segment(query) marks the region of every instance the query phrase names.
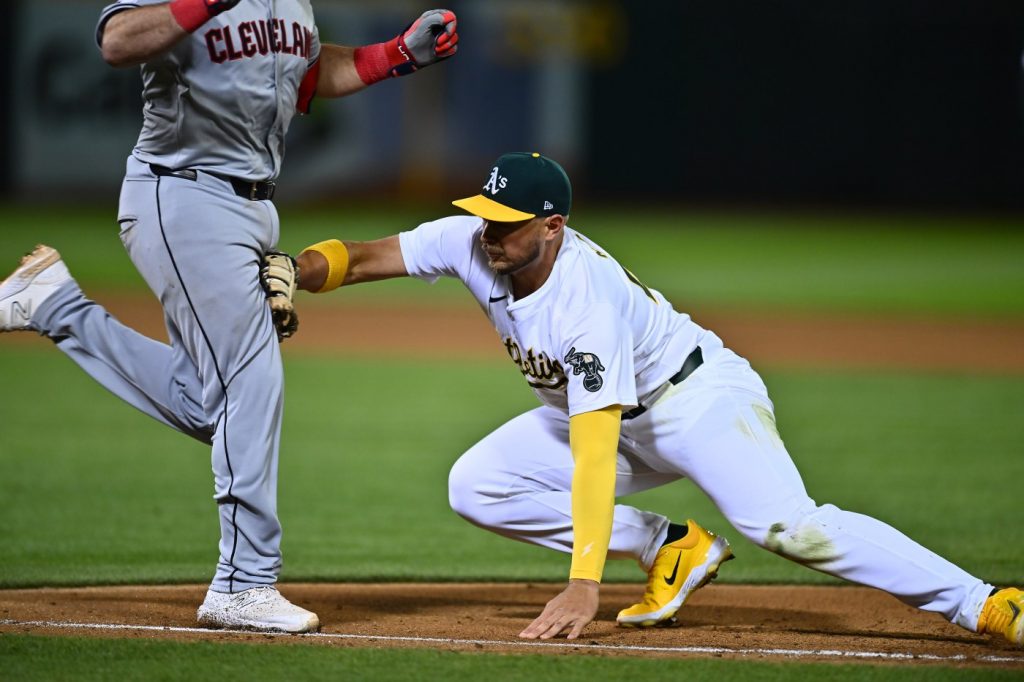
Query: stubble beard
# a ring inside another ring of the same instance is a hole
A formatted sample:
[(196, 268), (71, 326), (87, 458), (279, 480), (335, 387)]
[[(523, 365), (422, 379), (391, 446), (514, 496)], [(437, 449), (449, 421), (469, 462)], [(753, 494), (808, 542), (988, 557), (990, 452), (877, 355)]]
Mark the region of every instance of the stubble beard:
[[(529, 251), (521, 257), (514, 261), (496, 262), (488, 255), (488, 266), (496, 275), (511, 275), (530, 264), (536, 262), (540, 256), (543, 239), (539, 239), (532, 244)], [(503, 251), (500, 257), (504, 258), (507, 254)]]

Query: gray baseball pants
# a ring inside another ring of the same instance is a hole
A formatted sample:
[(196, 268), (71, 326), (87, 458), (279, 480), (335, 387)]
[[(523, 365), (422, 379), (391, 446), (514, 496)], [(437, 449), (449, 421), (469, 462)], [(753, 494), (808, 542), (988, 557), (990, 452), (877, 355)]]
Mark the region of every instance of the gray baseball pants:
[(279, 348), (258, 277), (261, 255), (278, 242), (279, 218), (271, 201), (250, 201), (236, 195), (227, 181), (199, 172), (196, 180), (156, 176), (146, 164), (130, 156), (121, 193), (119, 211), (120, 236), (130, 258), (163, 307), (170, 344), (159, 343), (121, 324), (99, 305), (86, 298), (74, 281), (62, 287), (39, 307), (32, 324), (103, 386), (141, 411), (182, 432), (211, 445), (214, 492), (220, 515), (220, 556), (211, 588), (222, 593), (275, 583), (281, 567), (280, 530), (276, 502), (279, 439), (283, 407), (283, 373)]

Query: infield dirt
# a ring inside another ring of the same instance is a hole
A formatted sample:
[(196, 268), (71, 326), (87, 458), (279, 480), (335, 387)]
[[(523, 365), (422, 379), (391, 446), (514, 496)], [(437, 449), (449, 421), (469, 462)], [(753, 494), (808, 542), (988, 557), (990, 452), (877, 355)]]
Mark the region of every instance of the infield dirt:
[[(680, 613), (676, 627), (636, 630), (615, 627), (616, 610), (640, 597), (643, 585), (603, 585), (601, 610), (582, 638), (571, 643), (559, 637), (560, 647), (528, 647), (516, 636), (562, 586), (553, 584), (359, 584), (347, 584), (289, 584), (280, 586), (289, 599), (320, 614), (324, 637), (271, 636), (259, 634), (237, 634), (195, 629), (195, 606), (201, 602), (206, 586), (131, 586), (0, 591), (0, 632), (194, 640), (298, 642), (331, 646), (409, 647), (502, 652), (627, 656), (734, 657), (774, 660), (784, 659), (1006, 667), (1024, 670), (1024, 654), (1006, 642), (969, 633), (935, 615), (918, 611), (879, 591), (856, 587), (731, 586), (714, 584), (696, 592)], [(157, 627), (152, 629), (68, 628), (38, 622)]]

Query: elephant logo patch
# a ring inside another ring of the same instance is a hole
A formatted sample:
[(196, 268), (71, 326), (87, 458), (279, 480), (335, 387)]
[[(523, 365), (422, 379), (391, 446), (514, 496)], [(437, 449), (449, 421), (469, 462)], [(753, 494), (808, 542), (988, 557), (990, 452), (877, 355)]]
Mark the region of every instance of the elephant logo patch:
[(603, 385), (603, 379), (600, 374), (605, 368), (596, 354), (590, 353), (579, 353), (573, 346), (563, 360), (573, 367), (573, 375), (585, 374), (582, 384), (588, 392), (597, 392)]

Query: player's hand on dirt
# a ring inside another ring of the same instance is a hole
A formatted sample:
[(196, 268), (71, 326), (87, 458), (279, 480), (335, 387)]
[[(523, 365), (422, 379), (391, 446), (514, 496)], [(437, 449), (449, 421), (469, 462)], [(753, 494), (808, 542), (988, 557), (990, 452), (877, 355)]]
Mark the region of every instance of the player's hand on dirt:
[(549, 639), (568, 629), (567, 639), (575, 639), (580, 635), (585, 626), (593, 620), (597, 612), (599, 601), (599, 583), (589, 580), (571, 580), (568, 585), (562, 592), (547, 603), (541, 615), (519, 634), (519, 637), (530, 639)]
[(294, 307), (294, 297), (298, 284), (298, 267), (294, 258), (284, 252), (270, 251), (264, 255), (260, 270), (260, 280), (266, 294), (273, 322), (280, 342), (297, 332), (298, 324), (298, 317)]
[(399, 45), (409, 62), (406, 66), (407, 73), (450, 57), (456, 53), (458, 40), (456, 15), (452, 11), (444, 9), (436, 9), (425, 12), (408, 27), (398, 38)]

